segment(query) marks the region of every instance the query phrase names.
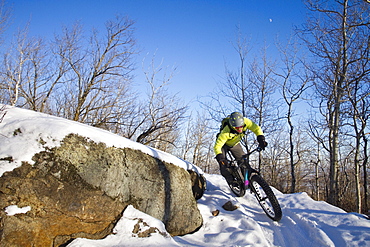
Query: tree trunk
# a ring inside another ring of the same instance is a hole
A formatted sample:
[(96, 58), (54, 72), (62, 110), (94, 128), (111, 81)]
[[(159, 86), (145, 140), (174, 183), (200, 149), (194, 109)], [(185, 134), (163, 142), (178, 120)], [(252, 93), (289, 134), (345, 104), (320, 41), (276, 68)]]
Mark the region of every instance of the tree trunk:
[(294, 160), (294, 150), (293, 137), (294, 127), (291, 121), (291, 114), (292, 110), (291, 109), (292, 105), (290, 104), (289, 103), (288, 118), (288, 122), (290, 130), (289, 133), (289, 144), (290, 148), (289, 153), (290, 158), (291, 176), (291, 188), (290, 193), (295, 193), (296, 187), (295, 165)]
[(320, 194), (319, 190), (320, 192), (319, 185), (319, 165), (321, 161), (320, 160), (320, 144), (318, 143), (317, 155), (318, 155), (316, 164), (315, 165), (315, 179), (316, 195), (316, 200), (320, 200)]
[(364, 205), (363, 210), (364, 208), (364, 213), (367, 213), (370, 209), (369, 210), (368, 199), (368, 177), (367, 172), (368, 154), (367, 152), (368, 148), (368, 140), (367, 140), (365, 135), (363, 135), (364, 145), (364, 160), (362, 166), (363, 164), (363, 174), (364, 180), (363, 184), (364, 196)]

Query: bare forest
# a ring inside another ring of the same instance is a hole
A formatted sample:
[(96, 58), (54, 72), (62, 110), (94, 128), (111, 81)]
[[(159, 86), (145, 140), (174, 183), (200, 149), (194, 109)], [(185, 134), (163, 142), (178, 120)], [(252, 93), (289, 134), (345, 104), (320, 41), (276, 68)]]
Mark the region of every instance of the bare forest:
[[(105, 30), (85, 30), (78, 21), (72, 26), (61, 27), (51, 40), (29, 35), (27, 26), (23, 27), (10, 41), (1, 43), (0, 74), (0, 103), (46, 113), (105, 129), (138, 142), (173, 154), (195, 164), (208, 173), (218, 173), (218, 165), (214, 158), (213, 146), (222, 118), (234, 111), (239, 111), (262, 127), (268, 143), (266, 150), (255, 157), (255, 165), (270, 184), (284, 193), (306, 192), (316, 200), (323, 200), (349, 211), (368, 214), (370, 209), (369, 188), (369, 165), (370, 69), (370, 4), (363, 0), (341, 0), (325, 1), (312, 0), (306, 1), (307, 17), (306, 22), (292, 30), (293, 35), (288, 39), (275, 41), (280, 57), (271, 57), (267, 48), (259, 48), (258, 55), (251, 55), (252, 46), (247, 36), (238, 33), (233, 44), (239, 67), (225, 68), (224, 76), (210, 95), (199, 95), (198, 102), (201, 110), (193, 110), (175, 94), (171, 94), (168, 89), (176, 68), (166, 66), (154, 57), (145, 59), (139, 64), (135, 63), (138, 53), (135, 37), (135, 24), (128, 16), (118, 16), (105, 22)], [(4, 34), (12, 16), (3, 0), (0, 15), (0, 34)], [(138, 92), (134, 75), (138, 71), (146, 77), (145, 93)], [(244, 149), (249, 150), (255, 143), (254, 133), (248, 133), (243, 141)]]

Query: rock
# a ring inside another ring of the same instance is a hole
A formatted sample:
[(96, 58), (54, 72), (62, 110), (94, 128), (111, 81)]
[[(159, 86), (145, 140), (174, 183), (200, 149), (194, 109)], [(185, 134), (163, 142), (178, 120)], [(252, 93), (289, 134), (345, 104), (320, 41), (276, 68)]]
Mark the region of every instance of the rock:
[(229, 201), (225, 203), (222, 207), (224, 209), (228, 211), (233, 211), (237, 209), (238, 208), (235, 204), (234, 206), (231, 201)]
[(218, 216), (219, 214), (219, 210), (215, 209), (217, 210), (212, 211), (212, 215), (214, 216)]
[(196, 200), (200, 199), (203, 195), (205, 190), (206, 190), (206, 181), (205, 177), (201, 174), (196, 173), (195, 171), (189, 170), (188, 171), (191, 177), (192, 185), (192, 189), (193, 195)]
[(4, 208), (10, 205), (15, 205), (19, 207), (30, 206), (31, 210), (25, 214), (17, 214), (13, 216), (6, 215), (4, 211), (0, 211), (0, 246), (58, 246), (78, 237), (100, 239), (110, 234), (115, 224), (120, 218), (125, 207), (130, 204), (139, 210), (160, 220), (164, 223), (168, 232), (173, 236), (186, 234), (194, 231), (202, 225), (202, 218), (192, 192), (192, 185), (190, 173), (175, 165), (166, 163), (137, 150), (107, 147), (102, 143), (96, 143), (78, 135), (71, 134), (64, 139), (60, 147), (53, 148), (39, 153), (34, 156), (35, 164), (32, 166), (26, 163), (10, 172), (5, 173), (0, 179), (0, 208)]
[(93, 238), (97, 239), (102, 238), (109, 234), (115, 223), (118, 220), (124, 206), (122, 202), (116, 201), (104, 194), (99, 190), (90, 188), (87, 190), (82, 186), (76, 186), (67, 182), (61, 181), (49, 174), (44, 174), (37, 168), (24, 164), (19, 168), (7, 173), (0, 178), (0, 209), (10, 205), (16, 205), (20, 207), (26, 206), (30, 206), (31, 210), (25, 214), (17, 214), (13, 216), (8, 216), (1, 212), (1, 231), (0, 246), (57, 246), (65, 242), (71, 238), (80, 237)]

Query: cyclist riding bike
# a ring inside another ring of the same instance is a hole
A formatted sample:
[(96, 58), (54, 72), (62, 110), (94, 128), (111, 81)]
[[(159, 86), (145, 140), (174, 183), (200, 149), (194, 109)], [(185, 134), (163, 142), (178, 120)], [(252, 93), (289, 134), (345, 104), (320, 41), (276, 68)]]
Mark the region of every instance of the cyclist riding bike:
[(247, 118), (243, 117), (242, 113), (236, 112), (232, 112), (227, 118), (223, 119), (220, 132), (217, 137), (214, 147), (214, 151), (216, 155), (216, 160), (218, 161), (221, 174), (228, 182), (232, 182), (233, 178), (227, 168), (228, 164), (226, 157), (226, 153), (230, 151), (239, 165), (242, 161), (243, 156), (245, 154), (240, 143), (241, 139), (245, 136), (245, 132), (248, 130), (252, 131), (257, 137), (257, 140), (261, 149), (264, 150), (268, 143), (265, 140), (264, 134), (260, 126), (259, 126), (251, 120)]

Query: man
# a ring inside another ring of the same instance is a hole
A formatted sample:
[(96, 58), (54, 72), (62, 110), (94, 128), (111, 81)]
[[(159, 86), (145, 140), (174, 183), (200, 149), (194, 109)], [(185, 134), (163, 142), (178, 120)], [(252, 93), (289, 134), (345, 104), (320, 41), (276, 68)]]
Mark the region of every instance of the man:
[(228, 163), (226, 157), (226, 153), (230, 151), (239, 164), (240, 163), (244, 154), (245, 154), (240, 143), (241, 139), (245, 136), (245, 131), (250, 130), (256, 135), (259, 146), (262, 150), (267, 146), (267, 142), (265, 140), (264, 134), (262, 130), (259, 126), (249, 119), (244, 117), (241, 113), (237, 112), (232, 112), (230, 116), (222, 121), (221, 130), (217, 137), (214, 147), (214, 151), (216, 155), (216, 159), (218, 162), (220, 167), (220, 171), (223, 177), (228, 181), (232, 180), (230, 173), (226, 170)]

